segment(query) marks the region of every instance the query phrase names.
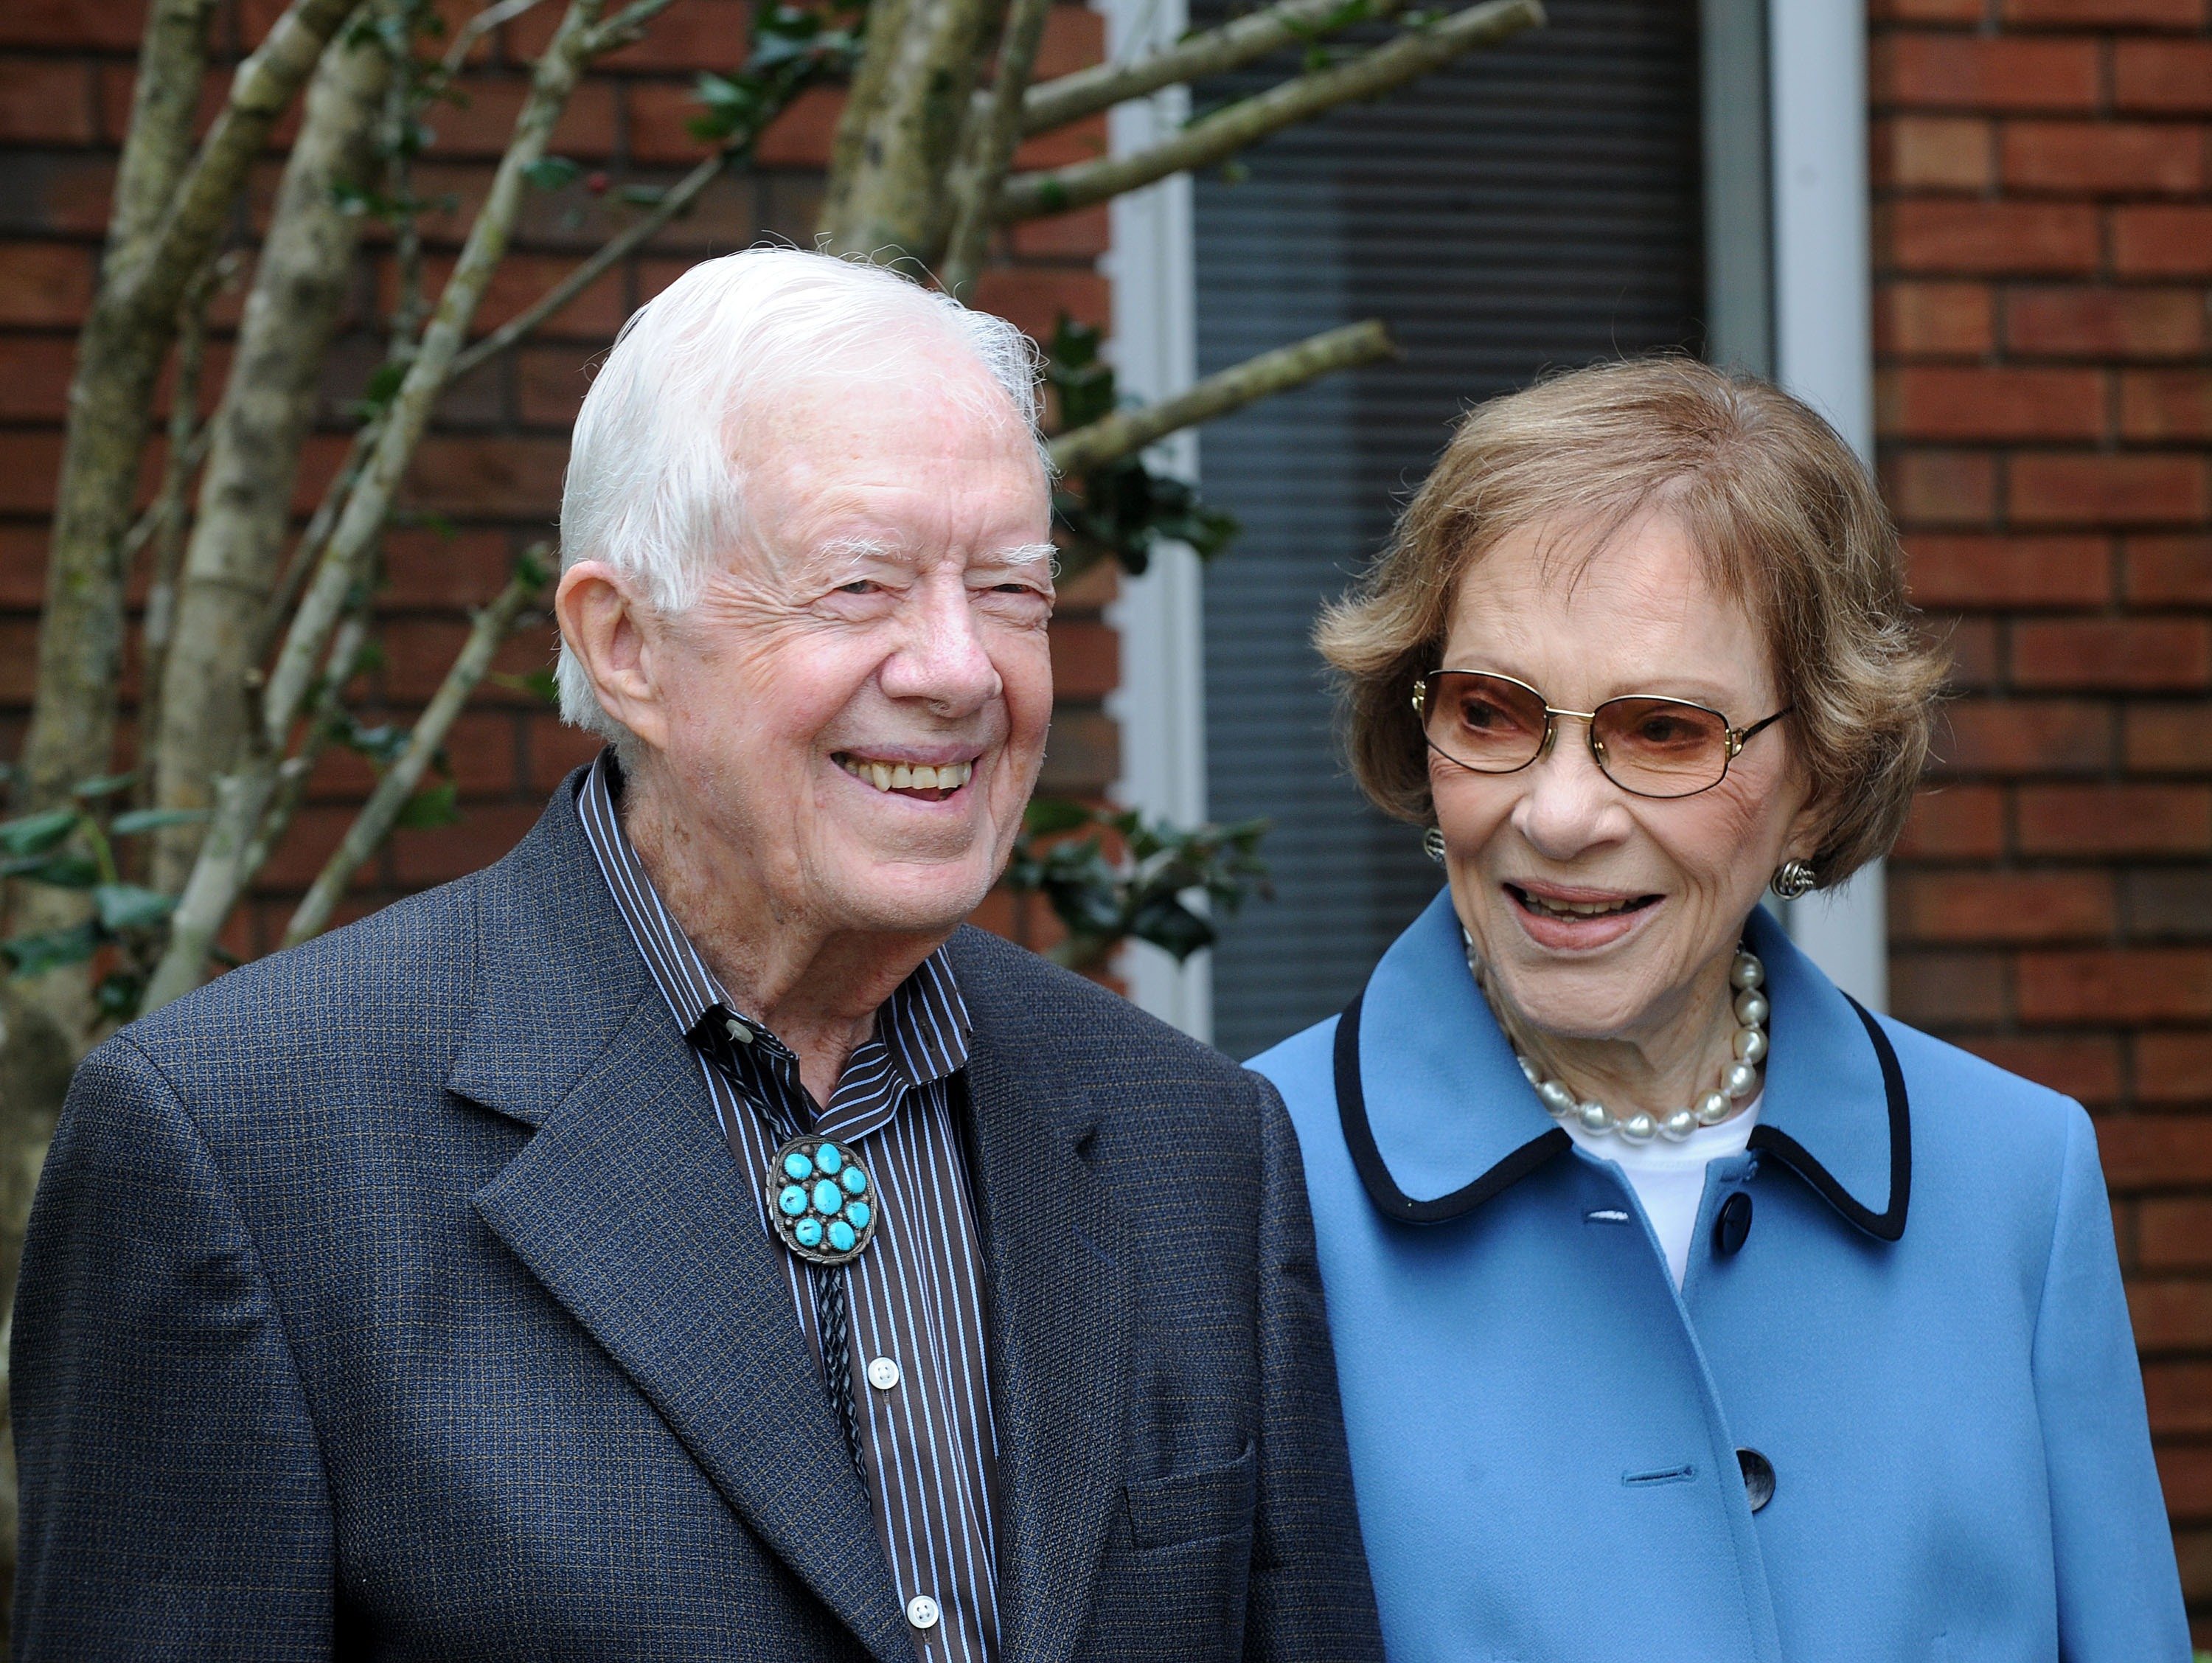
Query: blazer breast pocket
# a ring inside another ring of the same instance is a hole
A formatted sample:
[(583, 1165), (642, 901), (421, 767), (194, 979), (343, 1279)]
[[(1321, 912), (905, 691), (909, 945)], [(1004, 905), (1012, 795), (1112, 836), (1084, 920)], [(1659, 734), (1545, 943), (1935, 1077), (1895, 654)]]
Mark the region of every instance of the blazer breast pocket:
[(1131, 1536), (1138, 1548), (1153, 1548), (1243, 1532), (1249, 1527), (1256, 1503), (1256, 1457), (1255, 1445), (1249, 1441), (1242, 1454), (1231, 1462), (1169, 1473), (1160, 1477), (1130, 1483), (1124, 1489)]

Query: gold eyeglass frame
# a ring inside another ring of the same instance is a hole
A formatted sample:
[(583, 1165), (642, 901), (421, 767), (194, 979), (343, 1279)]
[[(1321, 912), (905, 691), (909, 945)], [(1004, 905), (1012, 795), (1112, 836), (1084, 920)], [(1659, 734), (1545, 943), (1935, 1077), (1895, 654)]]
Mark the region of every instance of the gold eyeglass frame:
[[(1793, 712), (1792, 705), (1740, 729), (1731, 725), (1725, 713), (1700, 703), (1671, 695), (1640, 693), (1620, 695), (1601, 702), (1592, 712), (1579, 712), (1551, 706), (1543, 693), (1527, 683), (1497, 672), (1438, 668), (1417, 680), (1411, 700), (1425, 746), (1455, 765), (1471, 772), (1502, 777), (1524, 771), (1543, 759), (1554, 745), (1559, 717), (1572, 717), (1585, 723), (1586, 742), (1597, 767), (1609, 783), (1627, 794), (1654, 801), (1676, 801), (1714, 789), (1725, 781), (1729, 765), (1750, 739)], [(1721, 772), (1713, 781), (1685, 792), (1662, 794), (1639, 790), (1623, 783), (1611, 773), (1604, 747), (1595, 726), (1598, 716), (1610, 705), (1635, 700), (1656, 701), (1700, 711), (1723, 722), (1725, 747)], [(1536, 751), (1524, 762), (1507, 769), (1480, 769), (1452, 756), (1426, 734), (1426, 702), (1431, 685), (1444, 675), (1479, 676), (1518, 687), (1537, 701), (1545, 715), (1545, 729)]]

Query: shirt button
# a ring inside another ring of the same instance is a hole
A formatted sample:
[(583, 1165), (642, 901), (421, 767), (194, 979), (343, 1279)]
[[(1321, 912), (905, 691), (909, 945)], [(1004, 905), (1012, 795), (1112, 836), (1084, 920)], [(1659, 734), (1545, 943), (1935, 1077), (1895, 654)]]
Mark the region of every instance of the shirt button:
[(740, 1020), (733, 1019), (726, 1023), (726, 1033), (731, 1041), (742, 1045), (750, 1045), (754, 1040), (753, 1033)]
[(939, 1620), (940, 1612), (937, 1601), (927, 1595), (917, 1595), (908, 1602), (906, 1614), (910, 1625), (917, 1630), (927, 1631), (935, 1627)]
[(890, 1392), (899, 1385), (902, 1377), (900, 1368), (893, 1360), (888, 1357), (877, 1357), (867, 1365), (866, 1377), (871, 1386), (880, 1391)]

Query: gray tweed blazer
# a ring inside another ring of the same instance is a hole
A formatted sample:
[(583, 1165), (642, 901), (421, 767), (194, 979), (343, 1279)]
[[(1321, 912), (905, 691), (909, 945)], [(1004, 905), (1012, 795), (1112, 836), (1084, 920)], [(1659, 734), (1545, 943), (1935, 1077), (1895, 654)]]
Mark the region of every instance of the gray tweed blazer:
[[(769, 1241), (714, 1121), (696, 1065), (603, 888), (564, 787), (529, 838), (493, 868), (240, 971), (124, 1030), (80, 1069), (39, 1191), (10, 1351), (22, 1509), (14, 1646), (22, 1659), (911, 1660), (916, 1651)], [(1093, 986), (981, 932), (962, 930), (951, 950), (976, 1028), (969, 1076), (973, 1164), (987, 1247), (1000, 1465), (1001, 1619), (1006, 1660), (1379, 1660), (1297, 1147), (1272, 1087)]]

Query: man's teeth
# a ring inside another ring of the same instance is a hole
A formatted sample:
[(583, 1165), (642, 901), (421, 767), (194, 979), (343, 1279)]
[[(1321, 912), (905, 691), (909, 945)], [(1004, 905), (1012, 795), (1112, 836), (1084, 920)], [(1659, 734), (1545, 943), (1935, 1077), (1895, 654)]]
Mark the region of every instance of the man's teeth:
[(882, 791), (903, 790), (955, 790), (965, 785), (972, 776), (973, 763), (963, 762), (934, 766), (877, 762), (842, 755), (836, 759), (845, 771)]
[(1623, 911), (1634, 905), (1634, 897), (1613, 902), (1582, 903), (1553, 900), (1523, 891), (1522, 894), (1527, 904), (1534, 910), (1553, 916), (1584, 917), (1601, 916)]

